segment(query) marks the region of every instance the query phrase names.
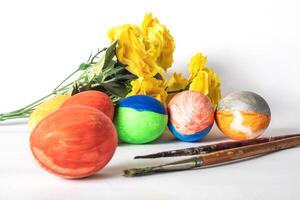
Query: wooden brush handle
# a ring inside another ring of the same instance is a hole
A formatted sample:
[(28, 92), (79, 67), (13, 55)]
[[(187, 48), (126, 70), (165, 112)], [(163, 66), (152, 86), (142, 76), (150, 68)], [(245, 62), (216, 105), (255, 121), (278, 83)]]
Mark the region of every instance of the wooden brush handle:
[(218, 164), (222, 164), (227, 162), (234, 161), (250, 157), (262, 155), (294, 147), (300, 145), (300, 136), (295, 136), (297, 137), (285, 138), (280, 140), (276, 140), (265, 143), (257, 144), (231, 149), (223, 150), (211, 153), (195, 156), (191, 158), (180, 160), (179, 161), (165, 164), (156, 166), (152, 166), (140, 168), (135, 168), (124, 170), (125, 176), (139, 176), (157, 173), (163, 172), (167, 172), (183, 170), (187, 170), (201, 167), (206, 166)]
[(221, 163), (226, 162), (237, 160), (254, 156), (256, 156), (270, 153), (285, 149), (294, 147), (300, 145), (300, 136), (289, 138), (273, 141), (266, 143), (259, 144), (242, 147), (237, 148), (233, 149), (224, 150), (207, 154), (202, 155), (200, 156), (203, 162), (202, 165), (204, 166), (208, 165), (212, 165)]
[(273, 137), (267, 137), (252, 139), (247, 140), (235, 141), (224, 142), (213, 144), (188, 148), (160, 152), (152, 154), (144, 155), (140, 156), (136, 156), (135, 159), (147, 159), (152, 158), (169, 157), (182, 156), (193, 155), (197, 155), (210, 153), (234, 148), (238, 148), (244, 146), (252, 145), (269, 142), (276, 140), (281, 140), (287, 138), (300, 136), (300, 134), (292, 134), (290, 135), (285, 135)]

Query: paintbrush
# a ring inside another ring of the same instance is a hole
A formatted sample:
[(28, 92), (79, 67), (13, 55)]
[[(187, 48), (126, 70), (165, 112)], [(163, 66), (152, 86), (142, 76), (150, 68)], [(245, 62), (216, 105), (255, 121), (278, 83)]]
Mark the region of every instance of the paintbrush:
[(300, 145), (300, 136), (294, 136), (296, 137), (291, 137), (259, 144), (257, 144), (236, 148), (232, 149), (228, 149), (193, 157), (188, 159), (181, 160), (176, 162), (168, 163), (163, 165), (146, 167), (140, 168), (135, 168), (124, 170), (124, 175), (129, 177), (146, 175), (158, 173), (193, 169), (201, 167), (215, 165), (247, 158), (255, 156), (259, 156), (278, 151), (290, 148)]
[(156, 158), (167, 157), (186, 156), (204, 154), (210, 153), (222, 150), (230, 149), (235, 148), (257, 144), (259, 144), (272, 141), (281, 140), (281, 139), (293, 137), (300, 136), (300, 134), (290, 134), (292, 135), (287, 135), (272, 137), (266, 137), (253, 139), (238, 141), (223, 142), (215, 144), (202, 146), (198, 146), (189, 148), (180, 149), (168, 151), (165, 151), (152, 154), (137, 156), (134, 157), (134, 159), (143, 159)]

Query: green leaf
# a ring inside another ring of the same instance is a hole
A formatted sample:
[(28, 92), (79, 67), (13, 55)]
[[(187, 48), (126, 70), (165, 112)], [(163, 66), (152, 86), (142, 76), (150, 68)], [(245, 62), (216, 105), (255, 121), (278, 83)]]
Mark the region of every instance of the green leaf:
[(130, 80), (130, 81), (138, 78), (136, 77), (138, 76), (136, 76), (132, 74), (119, 74), (121, 75), (116, 75), (115, 78), (117, 80), (127, 80), (125, 81)]
[(114, 41), (110, 47), (109, 46), (105, 53), (105, 58), (103, 66), (103, 68), (105, 68), (110, 64), (112, 60), (116, 55), (116, 49), (117, 41), (115, 41), (115, 43)]
[(117, 67), (119, 68), (110, 68), (110, 70), (106, 70), (108, 71), (104, 74), (105, 77), (109, 77), (113, 75), (122, 74), (120, 72), (124, 70), (124, 68), (123, 68)]
[(120, 97), (124, 97), (126, 96), (128, 92), (126, 86), (126, 85), (115, 82), (112, 82), (108, 83), (102, 83), (101, 86), (102, 86), (106, 89), (113, 94), (118, 96)]
[(82, 63), (79, 65), (79, 68), (80, 70), (84, 70), (88, 68), (89, 66), (90, 68), (90, 64)]
[[(79, 78), (74, 82), (72, 90), (72, 93), (76, 92), (80, 92), (84, 90), (88, 90), (92, 88), (92, 85), (101, 85), (105, 78), (108, 78), (108, 76), (114, 76), (116, 75), (124, 69), (114, 68), (117, 61), (114, 60), (115, 56), (117, 42), (116, 41), (111, 44), (111, 46), (104, 50), (103, 54), (98, 54), (103, 51), (98, 51), (98, 52), (93, 58), (91, 62), (92, 62), (97, 56), (98, 60), (96, 64), (90, 63), (87, 64), (85, 63), (80, 64), (79, 69), (83, 70), (83, 71)], [(123, 94), (125, 93), (121, 88), (122, 85), (114, 85), (118, 88), (113, 88), (114, 86), (108, 84), (104, 84), (106, 85), (102, 87), (109, 91), (113, 91), (117, 94), (125, 95)], [(99, 59), (98, 55), (100, 55)], [(108, 74), (107, 76), (106, 73), (108, 73)]]
[(112, 68), (111, 62), (112, 62), (115, 55), (116, 44), (118, 43), (114, 42), (111, 46), (106, 49), (104, 53), (100, 58), (98, 62), (93, 66), (90, 68), (93, 75), (91, 77), (89, 81), (92, 81), (92, 79), (102, 74), (104, 68), (108, 67), (106, 66), (111, 66)]

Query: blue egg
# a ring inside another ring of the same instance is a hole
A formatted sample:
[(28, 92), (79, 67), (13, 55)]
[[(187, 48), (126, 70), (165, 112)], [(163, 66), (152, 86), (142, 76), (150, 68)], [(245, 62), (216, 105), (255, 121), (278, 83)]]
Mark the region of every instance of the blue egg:
[(150, 96), (144, 95), (135, 95), (123, 99), (119, 102), (118, 107), (125, 107), (134, 109), (140, 111), (149, 111), (158, 113), (166, 115), (167, 113), (166, 109), (161, 102), (154, 98)]

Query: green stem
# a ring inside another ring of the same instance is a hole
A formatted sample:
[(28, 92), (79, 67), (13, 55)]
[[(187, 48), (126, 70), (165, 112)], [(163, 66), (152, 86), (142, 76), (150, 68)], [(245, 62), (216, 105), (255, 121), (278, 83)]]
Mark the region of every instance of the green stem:
[(9, 119), (24, 118), (28, 117), (31, 114), (35, 107), (42, 103), (44, 100), (53, 95), (53, 93), (51, 93), (47, 95), (22, 108), (14, 111), (13, 112), (9, 112), (0, 114), (0, 121), (4, 121)]
[(1, 114), (0, 117), (0, 121), (3, 121), (11, 119), (24, 118), (25, 118), (29, 117), (31, 113), (32, 113), (34, 109), (31, 109), (27, 110), (22, 113), (15, 113), (15, 114), (13, 113), (5, 115)]
[(77, 69), (77, 70), (72, 73), (58, 85), (53, 91), (55, 91), (64, 83), (75, 74), (80, 71), (80, 68)]
[(38, 105), (36, 104), (39, 104), (44, 100), (54, 94), (52, 93), (48, 95), (47, 95), (42, 98), (37, 100), (30, 104), (22, 108), (11, 112), (4, 113), (3, 112), (0, 116), (4, 116), (13, 114), (20, 113), (24, 112), (24, 110), (33, 108), (34, 107)]
[(27, 118), (31, 115), (28, 113), (29, 114), (25, 113), (27, 114), (17, 115), (19, 116), (14, 116), (0, 117), (0, 121), (3, 121), (13, 119)]
[[(53, 95), (60, 94), (64, 94), (68, 88), (70, 86), (74, 84), (74, 82), (72, 82), (66, 85), (62, 86), (62, 85), (74, 75), (82, 69), (78, 68), (77, 70), (72, 73), (65, 79), (49, 94), (40, 99), (39, 99), (28, 105), (24, 107), (14, 111), (0, 114), (0, 121), (4, 121), (6, 120), (20, 118), (24, 118), (29, 117), (31, 113), (35, 110), (36, 107), (45, 101), (45, 100)], [(101, 53), (107, 49), (108, 48), (104, 48), (96, 53), (93, 57), (91, 55), (89, 58), (87, 63), (89, 64), (94, 62), (94, 61), (98, 56)], [(77, 81), (81, 80), (81, 78), (80, 77)]]
[[(70, 78), (82, 69), (79, 68), (72, 73), (66, 78), (56, 87), (55, 88), (53, 91), (55, 92), (58, 88)], [(103, 49), (97, 52), (92, 58), (91, 54), (87, 62), (89, 63), (93, 63), (94, 59), (101, 53), (107, 49), (108, 48), (103, 48)]]
[(31, 113), (39, 104), (36, 105), (29, 108), (27, 108), (17, 112), (14, 112), (4, 113), (0, 115), (1, 116), (3, 117), (14, 116), (22, 115), (24, 113)]
[(95, 59), (96, 59), (98, 55), (107, 49), (107, 47), (104, 48), (96, 53), (92, 58), (91, 57), (90, 63), (93, 63)]
[(54, 90), (53, 92), (45, 96), (22, 108), (14, 111), (13, 112), (9, 112), (0, 114), (0, 121), (3, 121), (11, 119), (21, 118), (25, 118), (29, 116), (37, 106), (44, 102), (44, 100), (45, 100), (53, 95), (57, 94), (59, 92), (66, 90), (69, 86), (73, 84), (73, 82), (72, 82), (63, 87), (59, 89)]

